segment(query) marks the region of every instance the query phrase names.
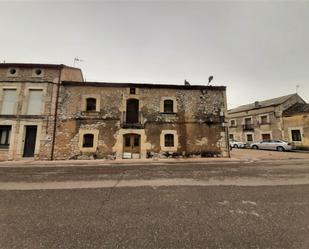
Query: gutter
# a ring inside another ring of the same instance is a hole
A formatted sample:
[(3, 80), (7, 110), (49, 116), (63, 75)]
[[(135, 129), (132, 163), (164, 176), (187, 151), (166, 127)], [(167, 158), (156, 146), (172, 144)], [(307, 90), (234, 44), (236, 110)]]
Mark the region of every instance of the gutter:
[(61, 65), (59, 72), (58, 84), (57, 85), (56, 101), (55, 106), (54, 119), (53, 136), (51, 152), (51, 156), (50, 160), (54, 160), (54, 152), (56, 136), (57, 118), (58, 114), (59, 96), (60, 88), (62, 73), (63, 65)]

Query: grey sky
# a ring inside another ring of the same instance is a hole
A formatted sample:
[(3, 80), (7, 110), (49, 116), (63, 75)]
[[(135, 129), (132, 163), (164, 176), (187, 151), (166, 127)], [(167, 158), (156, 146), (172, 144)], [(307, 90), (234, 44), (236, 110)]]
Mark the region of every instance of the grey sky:
[(73, 64), (73, 59), (77, 56), (86, 61), (76, 65), (82, 68), (85, 78), (90, 81), (137, 82), (177, 84), (183, 84), (184, 78), (193, 84), (206, 84), (209, 75), (214, 75), (214, 85), (227, 85), (227, 92), (229, 108), (255, 101), (293, 93), (299, 83), (299, 94), (309, 102), (309, 2), (294, 1), (286, 2), (217, 2), (140, 1), (104, 2), (59, 2), (35, 1), (6, 2), (0, 1), (0, 26), (1, 34), (0, 59), (9, 62), (28, 62)]

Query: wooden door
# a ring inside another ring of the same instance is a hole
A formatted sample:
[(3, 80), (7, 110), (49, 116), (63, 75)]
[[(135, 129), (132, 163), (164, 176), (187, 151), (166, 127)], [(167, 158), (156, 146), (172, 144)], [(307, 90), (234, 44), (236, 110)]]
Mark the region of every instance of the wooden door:
[(125, 136), (124, 134), (123, 140), (124, 144), (123, 145), (124, 158), (133, 158), (136, 156), (140, 157), (140, 135), (136, 134), (126, 134)]
[(37, 126), (26, 126), (25, 138), (24, 142), (24, 146), (23, 157), (32, 157), (34, 156), (36, 140), (37, 128)]

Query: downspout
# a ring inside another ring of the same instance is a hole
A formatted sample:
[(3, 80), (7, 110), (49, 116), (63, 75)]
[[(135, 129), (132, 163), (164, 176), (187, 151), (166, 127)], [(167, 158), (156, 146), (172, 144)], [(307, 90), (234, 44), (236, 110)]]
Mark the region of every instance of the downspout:
[(51, 156), (50, 160), (54, 160), (54, 152), (56, 136), (57, 119), (58, 113), (58, 108), (59, 96), (60, 88), (62, 73), (63, 66), (61, 65), (59, 72), (58, 82), (57, 86), (56, 99), (55, 107), (54, 118), (53, 137), (52, 144), (51, 152)]

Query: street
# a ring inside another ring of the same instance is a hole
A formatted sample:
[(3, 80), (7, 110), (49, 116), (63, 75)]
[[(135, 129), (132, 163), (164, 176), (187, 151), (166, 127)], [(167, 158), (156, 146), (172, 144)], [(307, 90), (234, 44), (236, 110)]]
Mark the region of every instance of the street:
[(72, 165), (75, 163), (63, 165), (59, 162), (54, 164), (25, 166), (15, 165), (0, 167), (0, 248), (116, 248), (222, 248), (226, 249), (239, 248), (291, 248), (304, 249), (309, 248), (309, 159), (298, 158), (289, 160), (229, 161), (166, 162), (109, 164)]

